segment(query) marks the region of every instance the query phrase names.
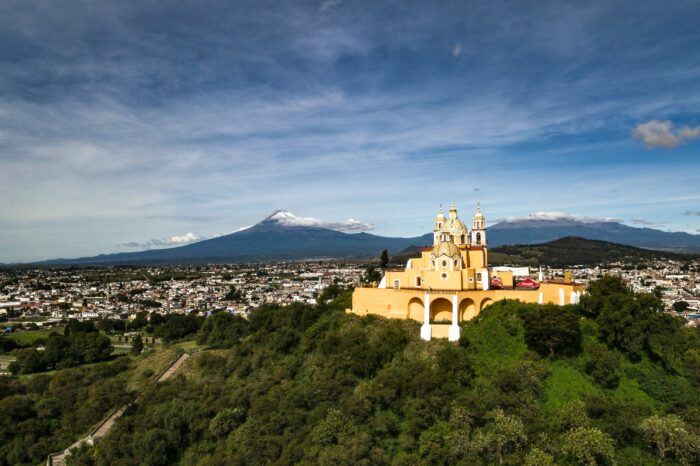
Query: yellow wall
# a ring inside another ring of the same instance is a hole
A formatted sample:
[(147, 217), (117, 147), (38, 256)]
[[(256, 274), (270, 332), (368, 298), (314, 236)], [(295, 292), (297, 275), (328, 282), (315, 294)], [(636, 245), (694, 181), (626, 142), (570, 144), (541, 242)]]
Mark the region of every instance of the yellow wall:
[[(440, 298), (444, 298), (452, 303), (452, 296), (457, 295), (459, 310), (459, 321), (473, 318), (485, 307), (493, 302), (505, 299), (519, 300), (528, 303), (538, 303), (542, 294), (542, 303), (560, 304), (560, 290), (563, 290), (565, 305), (571, 302), (572, 292), (581, 292), (585, 289), (582, 284), (554, 282), (550, 283), (542, 283), (538, 290), (482, 290), (464, 291), (432, 290), (430, 298), (432, 304)], [(389, 318), (412, 319), (422, 322), (426, 290), (414, 289), (403, 289), (357, 288), (353, 294), (353, 303), (350, 312), (360, 315), (374, 314)], [(438, 306), (437, 312), (445, 311), (443, 306)], [(431, 305), (431, 315), (433, 310)]]

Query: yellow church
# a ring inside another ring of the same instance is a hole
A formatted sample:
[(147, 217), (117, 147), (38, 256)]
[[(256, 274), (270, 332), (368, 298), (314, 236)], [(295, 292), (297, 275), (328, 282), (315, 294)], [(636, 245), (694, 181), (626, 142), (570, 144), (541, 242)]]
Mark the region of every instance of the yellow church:
[(543, 280), (540, 275), (538, 282), (528, 279), (515, 285), (513, 271), (501, 269), (489, 269), (485, 218), (478, 206), (472, 221), (471, 231), (459, 218), (453, 202), (446, 218), (441, 207), (435, 219), (433, 245), (423, 248), (420, 257), (409, 259), (404, 270), (388, 271), (377, 286), (356, 288), (353, 294), (351, 312), (361, 316), (373, 314), (388, 318), (411, 319), (421, 322), (421, 339), (428, 340), (435, 338), (447, 338), (451, 341), (457, 341), (460, 337), (459, 322), (471, 319), (487, 306), (498, 300), (511, 299), (531, 303), (553, 303), (561, 305), (578, 303), (585, 286), (568, 280), (562, 281)]

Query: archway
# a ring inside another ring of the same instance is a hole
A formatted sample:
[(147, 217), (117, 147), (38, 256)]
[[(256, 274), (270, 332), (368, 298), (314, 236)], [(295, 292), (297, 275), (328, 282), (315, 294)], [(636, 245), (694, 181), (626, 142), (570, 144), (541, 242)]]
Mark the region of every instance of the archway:
[(473, 300), (469, 298), (466, 298), (460, 302), (459, 310), (460, 320), (464, 321), (472, 319), (476, 314), (476, 308), (475, 304)]
[(480, 311), (484, 309), (486, 307), (492, 304), (493, 304), (493, 300), (490, 298), (486, 298), (482, 300), (480, 306)]
[(408, 308), (408, 318), (415, 320), (419, 322), (423, 322), (424, 318), (424, 306), (423, 301), (419, 298), (412, 298), (408, 303), (407, 310)]
[(436, 321), (451, 321), (452, 317), (452, 303), (448, 299), (444, 298), (438, 298), (430, 302), (430, 316), (431, 320)]

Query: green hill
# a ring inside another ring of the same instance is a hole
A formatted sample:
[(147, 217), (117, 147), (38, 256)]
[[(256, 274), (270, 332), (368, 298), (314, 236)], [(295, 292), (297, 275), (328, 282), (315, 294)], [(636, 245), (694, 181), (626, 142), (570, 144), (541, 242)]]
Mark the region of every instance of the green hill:
[(500, 246), (489, 250), (489, 260), (492, 265), (527, 265), (531, 266), (546, 265), (554, 267), (564, 267), (578, 265), (586, 265), (591, 266), (619, 262), (623, 262), (631, 264), (643, 264), (650, 261), (671, 259), (684, 260), (700, 259), (700, 255), (686, 254), (643, 249), (604, 241), (586, 239), (578, 237), (566, 237), (546, 243), (527, 245)]
[[(418, 322), (346, 315), (348, 293), (322, 305), (265, 306), (255, 310), (248, 321), (219, 313), (209, 317), (199, 331), (198, 341), (213, 348), (193, 355), (175, 378), (159, 384), (145, 384), (136, 403), (116, 424), (112, 432), (93, 447), (76, 452), (69, 460), (77, 465), (210, 465), (235, 464), (368, 465), (584, 464), (640, 465), (694, 463), (700, 459), (697, 436), (700, 432), (700, 335), (660, 311), (659, 302), (653, 296), (634, 296), (615, 278), (593, 283), (590, 293), (579, 306), (539, 306), (510, 301), (498, 302), (464, 325), (461, 342), (420, 341)], [(3, 392), (0, 435), (0, 464), (30, 464), (27, 454), (41, 451), (39, 426), (71, 422), (71, 414), (57, 409), (57, 401), (47, 402), (48, 393), (56, 397), (68, 379), (60, 370), (37, 388), (22, 380), (12, 382), (13, 393)], [(112, 380), (125, 380), (123, 372), (94, 381), (85, 379), (87, 400), (100, 400)], [(138, 377), (147, 355), (135, 359), (125, 373)], [(7, 400), (24, 403), (19, 411)], [(105, 399), (100, 407), (118, 400)], [(72, 440), (64, 435), (64, 446)]]
[[(645, 249), (598, 240), (593, 240), (577, 237), (567, 237), (540, 244), (530, 244), (504, 245), (489, 249), (489, 265), (507, 265), (565, 267), (580, 265), (592, 266), (620, 262), (636, 265), (658, 260), (700, 260), (700, 255), (696, 254), (678, 253)], [(420, 256), (422, 247), (412, 246), (391, 257), (391, 262), (396, 265), (404, 265), (409, 258)]]

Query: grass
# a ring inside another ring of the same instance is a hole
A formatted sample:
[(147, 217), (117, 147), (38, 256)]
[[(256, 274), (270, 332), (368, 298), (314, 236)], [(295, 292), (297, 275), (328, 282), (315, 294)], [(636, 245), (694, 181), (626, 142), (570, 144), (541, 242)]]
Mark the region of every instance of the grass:
[(178, 342), (172, 344), (171, 347), (185, 351), (191, 351), (196, 350), (203, 349), (207, 347), (206, 345), (198, 345), (195, 340), (186, 340)]
[(14, 340), (18, 343), (24, 345), (31, 345), (38, 340), (43, 339), (48, 339), (50, 333), (54, 332), (62, 334), (63, 332), (63, 327), (54, 327), (56, 328), (27, 331), (21, 331), (15, 332), (3, 337), (4, 338), (9, 338)]
[(50, 317), (42, 316), (37, 316), (39, 317), (22, 318), (19, 320), (12, 320), (7, 322), (8, 325), (13, 326), (19, 324), (35, 322), (42, 322), (46, 321)]
[(126, 354), (130, 352), (132, 348), (130, 345), (124, 346), (126, 345), (113, 345), (114, 349), (112, 354), (116, 356)]
[(545, 380), (545, 398), (544, 409), (553, 414), (559, 411), (563, 405), (572, 400), (585, 400), (589, 395), (601, 395), (601, 389), (592, 382), (583, 374), (568, 364), (564, 361), (552, 361), (549, 366), (551, 372)]
[(182, 375), (186, 378), (191, 379), (201, 378), (202, 376), (201, 368), (199, 366), (201, 358), (222, 358), (225, 360), (230, 353), (230, 351), (223, 349), (209, 349), (209, 350), (196, 353), (192, 356), (182, 365), (178, 371), (178, 375)]
[(128, 383), (129, 390), (140, 391), (150, 382), (155, 382), (157, 377), (177, 358), (177, 351), (173, 348), (161, 347), (157, 347), (145, 351), (134, 359), (134, 365), (130, 371)]
[(479, 375), (492, 375), (502, 368), (511, 366), (521, 359), (528, 350), (524, 340), (524, 331), (520, 319), (508, 309), (508, 303), (503, 302), (494, 304), (482, 312), (476, 319), (463, 324), (463, 333), (467, 338), (470, 344), (469, 349), (474, 353), (475, 369)]

